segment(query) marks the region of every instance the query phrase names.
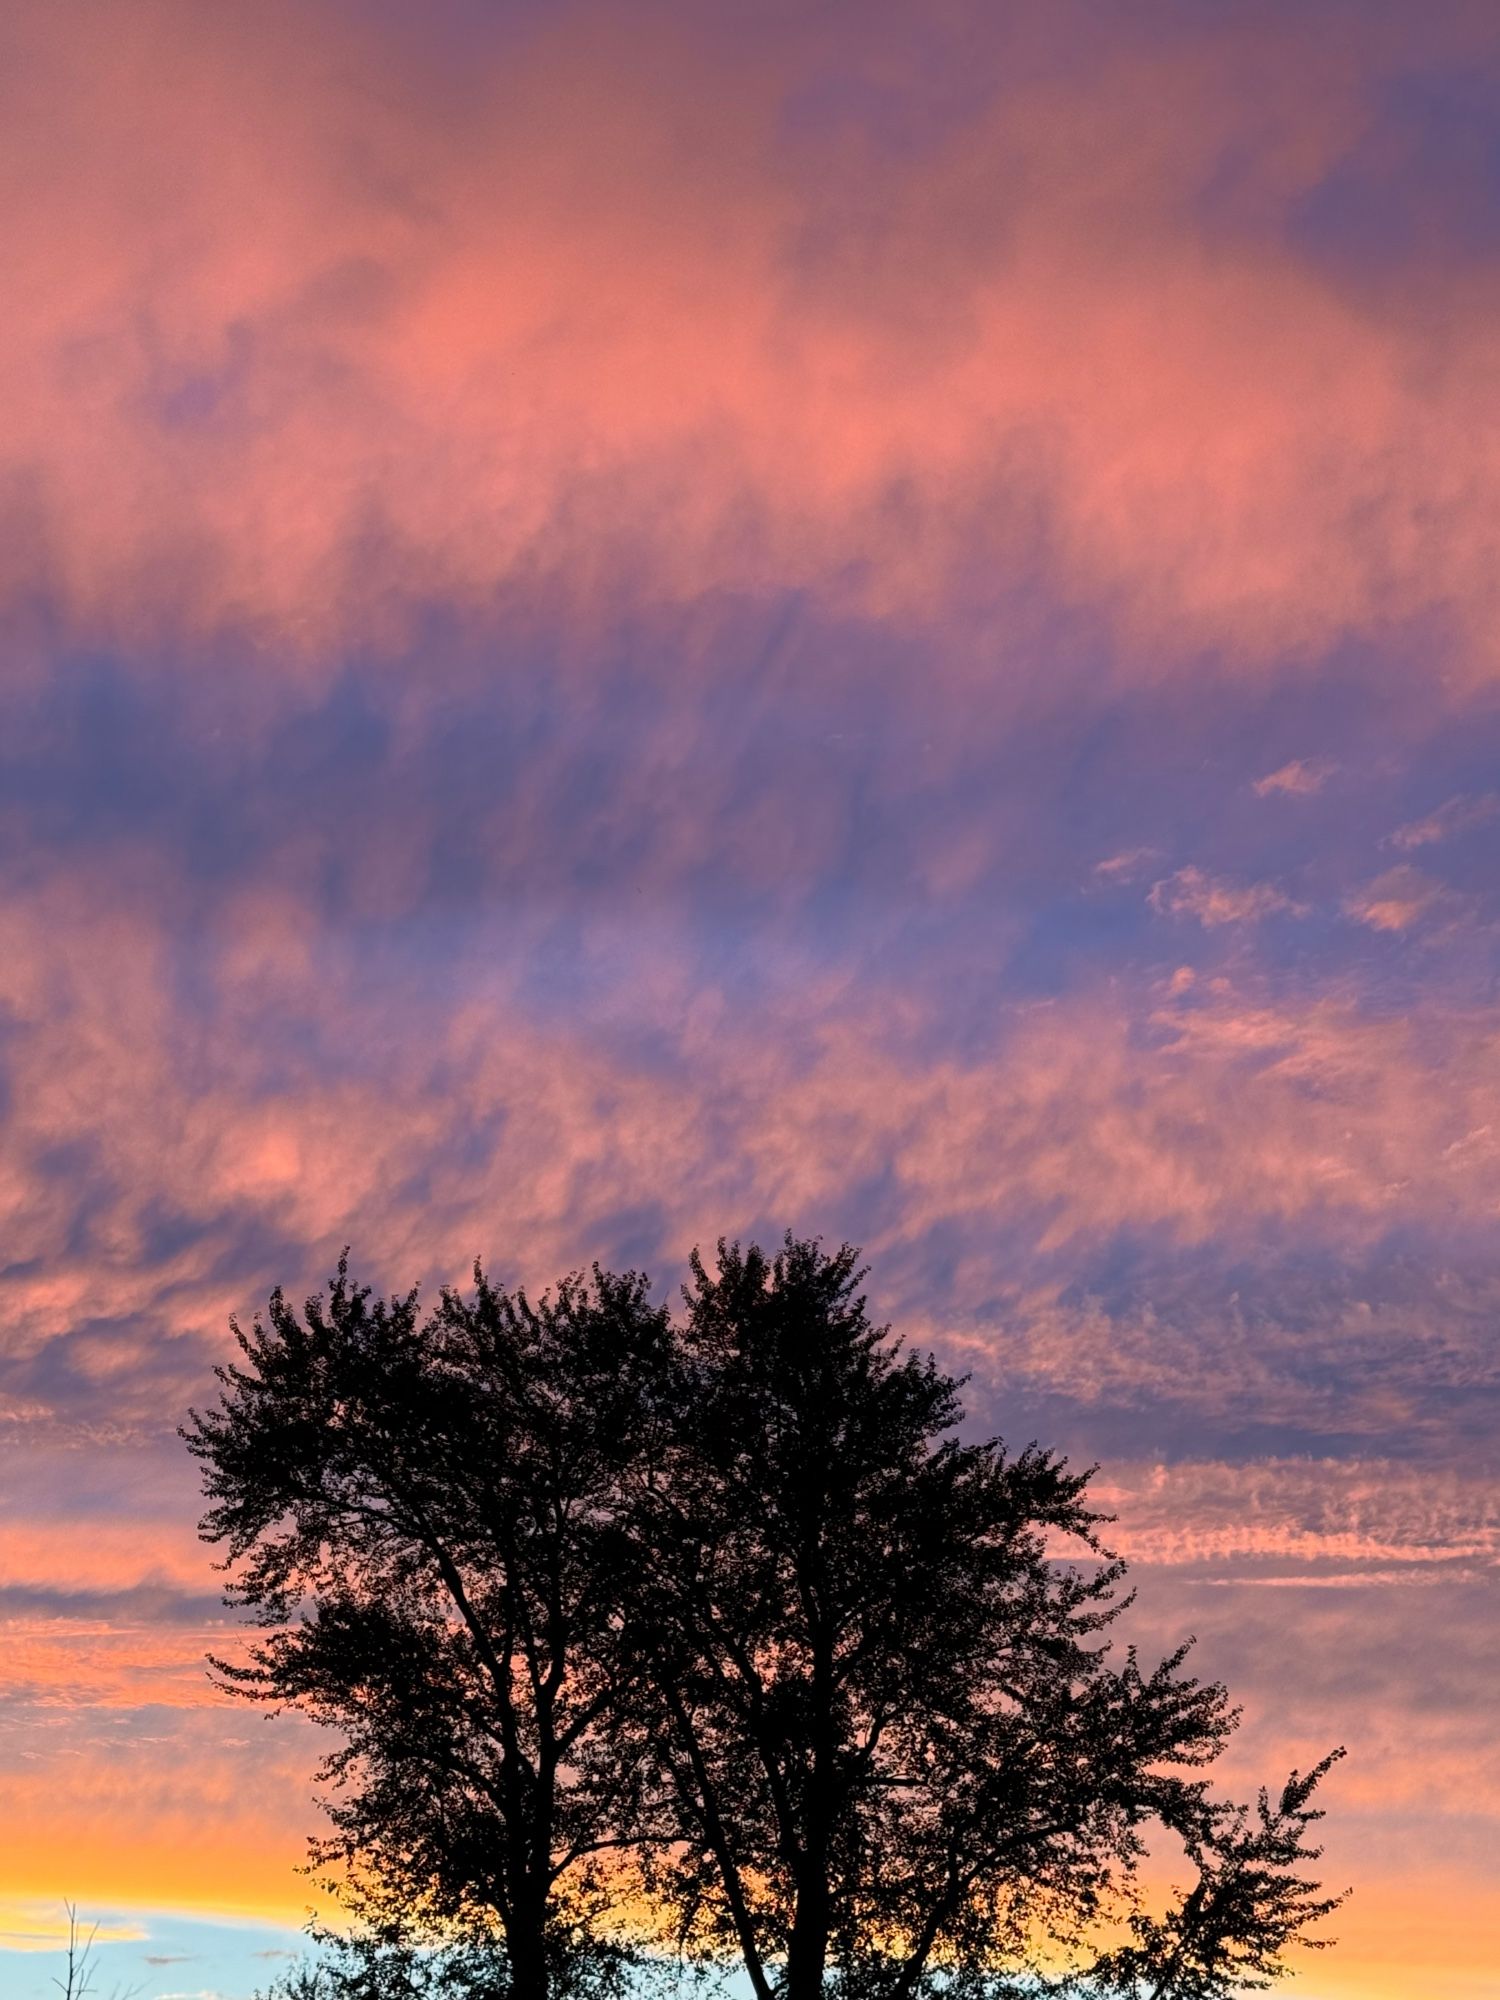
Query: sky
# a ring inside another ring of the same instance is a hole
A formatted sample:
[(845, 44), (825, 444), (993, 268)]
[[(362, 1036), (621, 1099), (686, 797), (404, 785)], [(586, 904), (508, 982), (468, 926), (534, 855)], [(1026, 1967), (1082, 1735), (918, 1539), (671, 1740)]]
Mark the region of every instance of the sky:
[(492, 1275), (537, 1286), (597, 1257), (675, 1286), (693, 1245), (797, 1230), (864, 1245), (873, 1309), (970, 1378), (975, 1424), (1093, 1461), (1140, 1591), (1137, 1630), (1164, 1649), (1189, 1632), (1245, 1710), (1225, 1782), (1250, 1786), (1347, 1743), (1328, 1790), (1326, 1875), (1356, 1892), (1292, 1990), (1318, 2000), (1500, 1997), (1500, 1752), (1494, 1726), (1500, 1472), (1500, 33), (1492, 0), (926, 0), (917, 4), (306, 0), (209, 9), (185, 0), (14, 0), (0, 27), (5, 296), (0, 352), (0, 1990), (44, 1994), (64, 1897), (106, 1926), (109, 1973), (144, 1993), (244, 2000), (305, 1916), (314, 1734), (216, 1697), (202, 1655), (230, 1635), (177, 1425), (270, 1287), (316, 1290), (340, 1253), (379, 1288)]

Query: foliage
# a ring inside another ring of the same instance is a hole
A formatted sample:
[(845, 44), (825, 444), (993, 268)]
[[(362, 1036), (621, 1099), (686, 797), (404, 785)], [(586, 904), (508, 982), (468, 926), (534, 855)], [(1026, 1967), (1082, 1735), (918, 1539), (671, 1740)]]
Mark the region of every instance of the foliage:
[[(255, 1700), (293, 1704), (341, 1732), (324, 1768), (333, 1830), (315, 1857), (347, 1872), (371, 1929), (284, 2000), (536, 2000), (742, 1965), (757, 2000), (907, 2000), (933, 1993), (1213, 2000), (1276, 1977), (1288, 1948), (1337, 1903), (1302, 1872), (1323, 1763), (1250, 1811), (1212, 1798), (1205, 1775), (1238, 1721), (1223, 1689), (1188, 1672), (1188, 1645), (1148, 1668), (1110, 1632), (1130, 1601), (1082, 1472), (1044, 1449), (965, 1439), (960, 1383), (868, 1319), (856, 1252), (788, 1238), (776, 1256), (722, 1242), (712, 1271), (695, 1254), (680, 1316), (653, 1307), (639, 1276), (573, 1276), (536, 1304), (477, 1279), (471, 1299), (448, 1291), (424, 1319), (414, 1294), (387, 1304), (339, 1275), (299, 1318), (278, 1292), (221, 1377), (221, 1402), (187, 1427), (212, 1504), (203, 1532), (226, 1547), (233, 1594), (266, 1628), (247, 1665), (217, 1663), (223, 1684)], [(1193, 1880), (1163, 1916), (1142, 1907), (1141, 1863), (1164, 1833), (1185, 1855)]]
[(1305, 1773), (1292, 1773), (1276, 1800), (1262, 1788), (1254, 1810), (1218, 1804), (1209, 1808), (1202, 1828), (1188, 1843), (1199, 1876), (1191, 1892), (1163, 1921), (1139, 1912), (1133, 1920), (1134, 1943), (1101, 1967), (1110, 1990), (1138, 1991), (1151, 2000), (1210, 2000), (1227, 1991), (1264, 1990), (1284, 1972), (1283, 1952), (1294, 1941), (1312, 1949), (1327, 1949), (1330, 1939), (1305, 1936), (1308, 1927), (1337, 1908), (1343, 1897), (1325, 1895), (1297, 1871), (1323, 1851), (1306, 1840), (1309, 1827), (1325, 1815), (1310, 1802), (1321, 1780), (1344, 1753), (1336, 1749)]
[[(900, 2000), (932, 1986), (1034, 1974), (1039, 1956), (1091, 1966), (1088, 1937), (1101, 1913), (1130, 1903), (1148, 1822), (1173, 1830), (1206, 1856), (1218, 1822), (1197, 1772), (1217, 1755), (1235, 1722), (1223, 1690), (1185, 1673), (1186, 1646), (1148, 1672), (1130, 1651), (1116, 1664), (1104, 1636), (1126, 1603), (1085, 1494), (1089, 1477), (1042, 1450), (960, 1441), (960, 1385), (867, 1320), (854, 1252), (789, 1241), (776, 1258), (722, 1244), (713, 1274), (696, 1257), (679, 1347), (685, 1418), (669, 1460), (645, 1470), (634, 1530), (643, 1585), (636, 1620), (663, 1715), (648, 1744), (684, 1838), (643, 1851), (644, 1869), (690, 1950), (739, 1952), (759, 2000), (823, 1991)], [(1247, 1887), (1222, 1920), (1229, 1933), (1258, 1939), (1280, 1884)], [(1198, 1937), (1202, 1899), (1181, 1921)]]
[(301, 1319), (278, 1292), (250, 1333), (236, 1329), (242, 1360), (222, 1370), (219, 1409), (192, 1417), (184, 1435), (205, 1466), (206, 1536), (227, 1546), (232, 1597), (270, 1631), (245, 1664), (215, 1661), (222, 1685), (257, 1702), (293, 1705), (341, 1733), (323, 1768), (333, 1835), (315, 1844), (315, 1864), (350, 1871), (354, 1904), (374, 1920), (424, 1921), (441, 1934), (500, 1923), (516, 1992), (529, 1995), (617, 1984), (623, 1952), (597, 1865), (628, 1807), (597, 1751), (601, 1723), (621, 1691), (615, 1649), (623, 1571), (611, 1508), (625, 1456), (644, 1447), (656, 1424), (650, 1397), (665, 1375), (666, 1322), (635, 1277), (571, 1278), (538, 1304), (494, 1290), (479, 1272), (471, 1301), (450, 1293), (423, 1319), (415, 1296), (374, 1302), (341, 1265), (327, 1300), (310, 1299)]
[(415, 1942), (398, 1928), (367, 1928), (345, 1936), (315, 1927), (312, 1933), (321, 1953), (281, 1975), (259, 2000), (510, 2000), (510, 1985), (504, 1955), (486, 1940), (453, 1942), (435, 1947)]

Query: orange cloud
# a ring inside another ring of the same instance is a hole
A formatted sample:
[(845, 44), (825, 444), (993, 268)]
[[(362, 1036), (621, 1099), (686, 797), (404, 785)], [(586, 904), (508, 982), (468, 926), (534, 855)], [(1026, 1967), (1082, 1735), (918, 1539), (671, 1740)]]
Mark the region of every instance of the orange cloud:
[(101, 1742), (98, 1725), (67, 1731), (54, 1746), (46, 1730), (38, 1730), (31, 1760), (0, 1780), (0, 1878), (16, 1901), (54, 1902), (63, 1891), (87, 1906), (196, 1910), (224, 1916), (241, 1913), (299, 1923), (312, 1903), (328, 1903), (298, 1872), (314, 1825), (309, 1782), (316, 1752), (299, 1731), (252, 1720), (241, 1741), (230, 1740), (221, 1711), (202, 1713), (197, 1727), (141, 1729)]
[(59, 1616), (51, 1619), (7, 1619), (5, 1626), (7, 1692), (11, 1701), (24, 1698), (35, 1719), (47, 1710), (82, 1711), (95, 1715), (111, 1710), (214, 1708), (224, 1712), (228, 1699), (214, 1691), (207, 1677), (206, 1656), (209, 1651), (235, 1653), (239, 1638), (226, 1619), (193, 1627)]

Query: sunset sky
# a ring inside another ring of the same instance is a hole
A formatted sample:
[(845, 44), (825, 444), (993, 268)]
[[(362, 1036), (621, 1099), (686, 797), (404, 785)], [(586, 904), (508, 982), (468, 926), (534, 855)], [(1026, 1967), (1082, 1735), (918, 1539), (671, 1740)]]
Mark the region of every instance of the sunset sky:
[(1291, 1991), (1318, 2000), (1500, 1997), (1500, 1614), (1500, 16), (1493, 0), (933, 0), (577, 5), (533, 0), (13, 0), (0, 27), (5, 296), (0, 360), (0, 1993), (41, 1996), (63, 1896), (111, 1929), (105, 1977), (237, 2000), (270, 1977), (315, 1893), (301, 1876), (314, 1732), (223, 1704), (202, 1665), (226, 1632), (179, 1423), (226, 1349), (228, 1315), (322, 1284), (342, 1247), (377, 1287), (462, 1278), (479, 1252), (498, 1279), (540, 1284), (596, 1256), (675, 1286), (694, 1243), (795, 1229), (864, 1244), (877, 1312), (971, 1377), (977, 1424), (1096, 1460), (1142, 1595), (1135, 1631), (1159, 1648), (1190, 1632), (1246, 1711), (1226, 1780), (1247, 1786), (1348, 1743), (1328, 1790), (1327, 1876), (1357, 1893)]

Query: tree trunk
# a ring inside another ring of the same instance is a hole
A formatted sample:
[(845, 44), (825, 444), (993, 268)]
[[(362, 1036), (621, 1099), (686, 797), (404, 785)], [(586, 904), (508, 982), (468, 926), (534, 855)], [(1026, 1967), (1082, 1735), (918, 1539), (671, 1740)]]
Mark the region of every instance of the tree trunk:
[[(833, 1689), (834, 1685), (832, 1646), (827, 1630), (819, 1623), (812, 1635), (812, 1731), (810, 1783), (804, 1805), (804, 1823), (801, 1829), (801, 1865), (797, 1870), (796, 1903), (788, 1951), (785, 2000), (821, 2000), (832, 1920), (830, 1864), (834, 1802), (830, 1792), (834, 1763)], [(826, 1581), (820, 1560), (816, 1563), (818, 1594), (822, 1598)]]
[(784, 2000), (819, 2000), (823, 1990), (831, 1920), (831, 1902), (825, 1869), (820, 1868), (799, 1889), (788, 1952)]
[(517, 1909), (506, 1939), (512, 2000), (548, 2000), (549, 1984), (545, 1929), (545, 1899), (528, 1898), (525, 1907)]

